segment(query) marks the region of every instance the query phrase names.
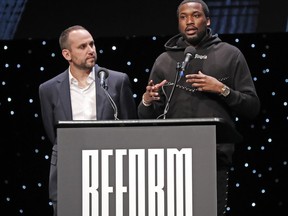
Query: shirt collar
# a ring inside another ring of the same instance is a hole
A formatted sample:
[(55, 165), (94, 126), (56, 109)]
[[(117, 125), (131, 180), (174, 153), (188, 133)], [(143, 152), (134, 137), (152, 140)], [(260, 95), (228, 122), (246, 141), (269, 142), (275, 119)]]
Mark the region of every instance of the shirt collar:
[[(93, 67), (87, 78), (88, 85), (89, 84), (90, 84), (95, 81), (95, 67)], [(73, 76), (70, 69), (70, 65), (68, 70), (69, 72), (69, 78), (70, 84), (78, 84), (78, 82), (76, 78), (74, 77)]]

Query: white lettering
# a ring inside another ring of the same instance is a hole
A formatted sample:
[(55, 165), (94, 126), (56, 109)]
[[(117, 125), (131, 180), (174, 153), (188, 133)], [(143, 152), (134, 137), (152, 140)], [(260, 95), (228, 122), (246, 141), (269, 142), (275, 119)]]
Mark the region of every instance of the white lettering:
[(195, 54), (195, 57), (193, 58), (198, 59), (196, 58), (201, 59), (207, 59), (207, 55), (203, 55)]
[(109, 184), (109, 156), (112, 156), (113, 154), (113, 150), (102, 150), (101, 153), (102, 164), (101, 165), (101, 180), (102, 188), (101, 186), (102, 204), (102, 214), (100, 215), (109, 215), (109, 193), (112, 193), (113, 191), (113, 187), (110, 187)]
[(127, 150), (116, 150), (116, 158), (115, 162), (116, 172), (116, 179), (117, 179), (115, 183), (116, 187), (115, 191), (116, 193), (116, 212), (117, 216), (123, 216), (123, 193), (126, 193), (128, 188), (123, 185), (123, 172), (124, 174), (123, 165), (123, 156), (127, 154)]
[[(148, 216), (180, 216), (189, 215), (193, 216), (193, 208), (192, 161), (192, 148), (184, 148), (180, 150), (175, 148), (159, 149), (126, 149), (82, 150), (82, 216), (108, 216), (112, 215), (119, 216), (127, 215), (132, 216), (145, 216), (147, 211)], [(101, 206), (101, 215), (100, 212), (100, 204)]]
[[(164, 216), (165, 209), (164, 200), (164, 190), (163, 192), (164, 184), (164, 149), (149, 149), (148, 152), (148, 194), (149, 216), (154, 216), (156, 215), (160, 216)], [(156, 201), (156, 194), (157, 196), (157, 204)], [(157, 210), (157, 214), (156, 213)]]
[[(82, 151), (82, 216), (98, 216), (99, 210), (99, 196), (98, 191), (99, 183), (98, 176), (99, 172), (98, 161), (98, 150), (88, 151), (90, 150)], [(90, 209), (90, 205), (91, 207), (91, 212)]]
[[(145, 150), (143, 149), (138, 149), (136, 150), (129, 150), (129, 215), (134, 215), (145, 216)], [(138, 214), (137, 211), (137, 205), (138, 207)], [(136, 204), (137, 199), (138, 198), (138, 204), (137, 202)], [(137, 196), (137, 191), (138, 193), (138, 197)]]
[[(193, 205), (192, 198), (192, 148), (185, 148), (180, 151), (176, 149), (167, 149), (167, 209), (168, 207), (167, 214), (169, 216), (175, 216), (175, 208), (176, 210), (176, 216), (183, 216), (184, 214), (184, 185), (184, 181), (183, 176), (184, 178), (183, 167), (183, 156), (185, 155), (184, 161), (185, 163), (185, 207), (186, 207), (185, 211), (185, 215), (193, 215), (192, 210), (192, 203)], [(176, 180), (176, 189), (174, 186)], [(174, 160), (176, 156), (176, 161)], [(175, 174), (175, 169), (177, 170)], [(176, 192), (176, 197), (175, 194), (175, 190)], [(175, 164), (176, 162), (176, 166), (175, 168)]]

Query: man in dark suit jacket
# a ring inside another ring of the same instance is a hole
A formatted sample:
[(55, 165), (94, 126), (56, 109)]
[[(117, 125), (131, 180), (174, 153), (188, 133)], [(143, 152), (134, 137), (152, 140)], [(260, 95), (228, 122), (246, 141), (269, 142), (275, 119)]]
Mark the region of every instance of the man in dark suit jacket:
[(81, 120), (102, 120), (125, 119), (137, 119), (135, 100), (133, 98), (131, 86), (128, 75), (117, 71), (108, 70), (109, 75), (106, 79), (107, 91), (115, 103), (118, 111), (115, 117), (115, 108), (113, 108), (107, 96), (107, 92), (100, 85), (100, 79), (97, 73), (103, 69), (96, 64), (97, 58), (96, 49), (93, 38), (89, 32), (83, 26), (72, 26), (62, 32), (59, 39), (59, 43), (61, 48), (63, 57), (69, 62), (69, 68), (55, 77), (45, 82), (39, 86), (39, 93), (42, 117), (43, 124), (46, 134), (53, 146), (51, 159), (49, 189), (49, 195), (53, 205), (55, 216), (57, 215), (57, 147), (56, 126), (58, 121)]

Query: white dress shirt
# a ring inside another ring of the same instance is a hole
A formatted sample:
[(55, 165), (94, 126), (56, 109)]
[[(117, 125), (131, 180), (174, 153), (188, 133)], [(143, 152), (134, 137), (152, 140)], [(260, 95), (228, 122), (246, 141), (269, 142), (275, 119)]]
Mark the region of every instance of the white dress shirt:
[(95, 120), (97, 119), (96, 112), (96, 99), (95, 78), (95, 74), (94, 67), (87, 78), (87, 82), (88, 84), (87, 86), (83, 88), (78, 85), (78, 81), (73, 77), (69, 68), (70, 91), (71, 96), (72, 110), (73, 120)]

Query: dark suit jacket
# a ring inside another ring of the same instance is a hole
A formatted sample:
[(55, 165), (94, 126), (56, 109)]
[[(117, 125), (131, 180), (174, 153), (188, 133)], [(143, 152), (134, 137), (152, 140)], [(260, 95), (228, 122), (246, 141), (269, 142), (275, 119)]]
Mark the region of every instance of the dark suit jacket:
[[(50, 177), (49, 188), (50, 198), (53, 202), (57, 200), (57, 170), (56, 166), (57, 162), (57, 147), (56, 128), (58, 121), (67, 121), (72, 120), (72, 111), (69, 82), (69, 73), (68, 69), (62, 73), (51, 79), (45, 82), (39, 86), (39, 93), (42, 117), (42, 119), (45, 131), (49, 139), (53, 146), (51, 158)], [(109, 70), (109, 75), (106, 81), (108, 87), (108, 91), (118, 108), (118, 119), (135, 119), (137, 118), (135, 101), (134, 101), (130, 82), (127, 74), (115, 71)], [(114, 120), (114, 111), (108, 99), (99, 83), (100, 81), (97, 75), (100, 68), (98, 65), (95, 65), (95, 74), (96, 96), (96, 104), (97, 120)]]

